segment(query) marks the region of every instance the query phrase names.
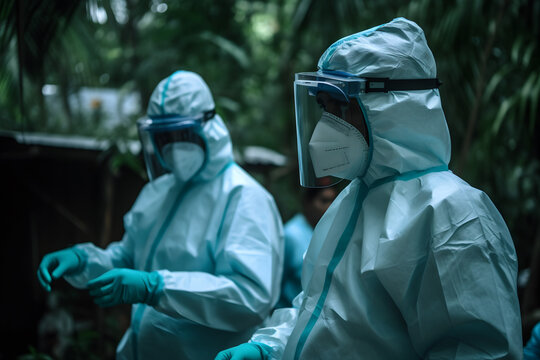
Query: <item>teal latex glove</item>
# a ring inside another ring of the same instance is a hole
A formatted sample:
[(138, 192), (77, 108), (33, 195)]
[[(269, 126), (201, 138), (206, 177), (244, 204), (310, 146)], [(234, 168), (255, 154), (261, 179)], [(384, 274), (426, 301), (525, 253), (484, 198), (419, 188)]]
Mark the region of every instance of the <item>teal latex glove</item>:
[(163, 281), (158, 272), (148, 272), (123, 268), (121, 269), (113, 269), (88, 282), (87, 287), (96, 304), (102, 307), (108, 307), (123, 304), (144, 303), (152, 305), (157, 301), (157, 294), (161, 288)]
[(263, 344), (253, 342), (251, 343), (245, 343), (235, 347), (222, 351), (216, 356), (215, 360), (264, 360), (268, 359), (268, 351), (265, 349), (267, 346)]
[(47, 254), (43, 258), (38, 269), (37, 274), (38, 279), (42, 287), (47, 291), (51, 291), (51, 285), (52, 281), (61, 277), (67, 274), (73, 274), (82, 269), (84, 265), (85, 261), (84, 253), (73, 248), (66, 249)]

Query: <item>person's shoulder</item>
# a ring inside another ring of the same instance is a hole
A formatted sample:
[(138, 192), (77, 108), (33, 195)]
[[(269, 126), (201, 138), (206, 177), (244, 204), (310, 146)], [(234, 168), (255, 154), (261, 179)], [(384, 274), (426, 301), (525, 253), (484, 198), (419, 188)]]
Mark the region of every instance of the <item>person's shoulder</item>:
[(416, 204), (430, 210), (437, 221), (450, 221), (454, 223), (462, 221), (466, 218), (471, 219), (473, 218), (484, 217), (488, 218), (493, 216), (498, 212), (488, 195), (481, 190), (472, 186), (458, 176), (449, 171), (435, 173), (429, 174), (421, 179), (421, 184), (418, 194), (414, 194)]
[(302, 213), (297, 213), (284, 224), (285, 233), (286, 232), (292, 233), (304, 231), (304, 229), (309, 228), (309, 223), (308, 225), (307, 221)]
[(311, 226), (310, 226), (302, 213), (298, 213), (287, 221), (284, 225), (284, 235), (288, 241), (303, 243), (310, 240), (313, 230)]
[(156, 199), (165, 196), (173, 189), (178, 186), (173, 174), (165, 174), (149, 182), (144, 185), (139, 193), (138, 198), (139, 200), (148, 198), (152, 199)]
[(472, 186), (458, 176), (448, 171), (434, 175), (435, 178), (429, 183), (429, 187), (432, 194), (432, 197), (435, 202), (438, 200), (448, 206), (449, 205), (463, 206), (464, 202), (471, 204), (477, 202), (484, 202), (490, 198), (481, 190)]
[(540, 343), (540, 322), (538, 322), (534, 327), (532, 331), (532, 336), (535, 337)]
[(306, 222), (304, 215), (300, 212), (298, 212), (287, 221), (286, 224), (288, 224), (292, 226), (296, 226), (298, 224), (302, 224), (300, 223)]
[(257, 179), (256, 179), (239, 165), (234, 163), (227, 168), (223, 175), (229, 180), (234, 187), (238, 187), (258, 189), (266, 192), (266, 190), (260, 183)]
[[(433, 222), (433, 234), (442, 239), (455, 233), (460, 235), (454, 236), (460, 243), (460, 237), (464, 234), (478, 236), (476, 244), (489, 243), (496, 238), (504, 241), (508, 245), (512, 244), (511, 236), (505, 222), (500, 213), (490, 198), (485, 192), (470, 185), (460, 178), (455, 176), (447, 176), (447, 182), (442, 181), (433, 189), (431, 207), (433, 212), (432, 216)], [(512, 253), (511, 247), (507, 245), (509, 253)], [(486, 241), (478, 241), (483, 237)]]
[(219, 182), (221, 187), (222, 195), (231, 196), (239, 196), (243, 198), (252, 198), (253, 201), (257, 201), (257, 199), (270, 199), (274, 201), (273, 197), (268, 190), (251, 175), (236, 163), (233, 163), (227, 167), (214, 181)]

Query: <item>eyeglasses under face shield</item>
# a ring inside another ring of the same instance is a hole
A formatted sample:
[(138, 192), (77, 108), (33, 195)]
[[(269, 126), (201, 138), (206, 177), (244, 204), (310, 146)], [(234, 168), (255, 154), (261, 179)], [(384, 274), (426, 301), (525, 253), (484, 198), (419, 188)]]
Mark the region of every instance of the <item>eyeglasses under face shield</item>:
[(343, 179), (332, 176), (317, 177), (313, 165), (313, 160), (309, 150), (309, 144), (316, 126), (324, 111), (329, 112), (339, 117), (343, 118), (351, 103), (352, 99), (363, 93), (370, 93), (394, 91), (408, 91), (438, 88), (441, 84), (438, 79), (398, 79), (376, 78), (363, 78), (342, 72), (332, 71), (299, 73), (295, 74), (294, 89), (297, 138), (300, 179), (300, 184), (305, 187), (325, 187), (334, 185)]
[(205, 122), (214, 117), (216, 111), (212, 110), (205, 113), (197, 117), (165, 116), (146, 118), (139, 120), (137, 124), (148, 175), (151, 181), (162, 175), (172, 171), (171, 165), (166, 162), (163, 149), (167, 147), (167, 145), (180, 142), (197, 144), (206, 152), (206, 145), (201, 135), (202, 129)]

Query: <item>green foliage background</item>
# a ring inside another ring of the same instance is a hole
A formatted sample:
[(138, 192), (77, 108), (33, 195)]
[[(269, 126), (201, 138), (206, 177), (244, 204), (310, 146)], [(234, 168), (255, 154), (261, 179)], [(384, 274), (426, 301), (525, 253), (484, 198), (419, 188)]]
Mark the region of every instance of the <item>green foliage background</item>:
[[(339, 38), (388, 21), (397, 16), (407, 17), (423, 27), (438, 64), (439, 76), (444, 82), (441, 92), (453, 143), (451, 169), (471, 184), (487, 192), (501, 211), (512, 232), (522, 268), (528, 266), (533, 240), (540, 237), (539, 191), (540, 187), (539, 136), (540, 61), (538, 42), (540, 35), (540, 2), (533, 0), (411, 0), (373, 1), (274, 0), (258, 1), (236, 0), (191, 0), (177, 1), (93, 0), (64, 2), (31, 0), (7, 0), (0, 4), (0, 129), (89, 135), (109, 138), (118, 143), (136, 138), (135, 117), (123, 119), (117, 131), (106, 131), (92, 124), (68, 104), (67, 97), (82, 86), (105, 87), (139, 92), (143, 110), (151, 92), (160, 79), (179, 69), (193, 70), (201, 74), (213, 90), (218, 111), (228, 124), (237, 150), (249, 145), (265, 146), (285, 154), (290, 160), (290, 166), (272, 173), (266, 184), (276, 197), (285, 220), (299, 208), (296, 194), (298, 190), (292, 85), (295, 72), (315, 70), (318, 58), (327, 47)], [(58, 84), (67, 116), (63, 118), (48, 112), (42, 94), (43, 84)], [(142, 173), (142, 165), (121, 151), (114, 166), (129, 166)]]
[[(144, 166), (140, 157), (128, 152), (127, 140), (137, 140), (136, 119), (143, 115), (150, 94), (159, 81), (179, 69), (192, 70), (202, 75), (212, 89), (218, 111), (228, 125), (237, 152), (249, 145), (265, 146), (288, 156), (289, 165), (256, 175), (275, 197), (285, 221), (299, 209), (299, 195), (292, 86), (295, 72), (316, 70), (317, 60), (327, 47), (340, 38), (403, 16), (415, 21), (423, 28), (438, 65), (438, 76), (443, 82), (441, 95), (453, 143), (451, 169), (470, 184), (483, 190), (491, 197), (508, 224), (516, 246), (520, 270), (531, 266), (534, 243), (540, 244), (540, 126), (538, 105), (540, 98), (540, 1), (536, 0), (222, 0), (82, 0), (63, 1), (42, 0), (2, 0), (0, 4), (0, 130), (89, 136), (110, 140), (112, 145), (102, 156), (113, 159), (109, 163), (112, 173), (126, 167), (145, 177)], [(115, 129), (108, 129), (67, 100), (82, 87), (118, 89), (121, 94), (139, 93), (141, 113), (120, 118)], [(120, 324), (107, 324), (110, 334), (105, 336), (91, 329), (74, 339), (74, 358), (113, 358), (117, 339), (124, 329)], [(57, 85), (62, 112), (52, 110), (42, 94), (45, 84)], [(50, 358), (32, 348), (24, 358)], [(103, 350), (96, 348), (96, 338), (101, 340)]]

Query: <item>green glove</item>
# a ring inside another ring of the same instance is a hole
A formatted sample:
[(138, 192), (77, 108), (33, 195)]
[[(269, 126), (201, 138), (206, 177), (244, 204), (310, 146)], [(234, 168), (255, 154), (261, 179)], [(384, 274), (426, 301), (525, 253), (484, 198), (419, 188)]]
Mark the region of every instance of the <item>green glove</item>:
[(215, 360), (264, 360), (268, 359), (269, 350), (265, 348), (270, 348), (266, 345), (261, 343), (252, 342), (250, 343), (245, 343), (240, 345), (220, 352), (215, 358)]
[(73, 248), (66, 249), (47, 254), (43, 258), (38, 269), (37, 276), (39, 281), (44, 289), (51, 292), (51, 282), (55, 279), (57, 279), (67, 274), (73, 274), (83, 269), (86, 259), (86, 255), (81, 251)]
[(157, 301), (157, 294), (164, 284), (160, 274), (156, 272), (148, 272), (123, 268), (121, 269), (113, 269), (88, 282), (87, 287), (90, 291), (90, 295), (94, 298), (94, 302), (101, 307), (107, 307), (122, 304), (144, 303), (152, 305)]

